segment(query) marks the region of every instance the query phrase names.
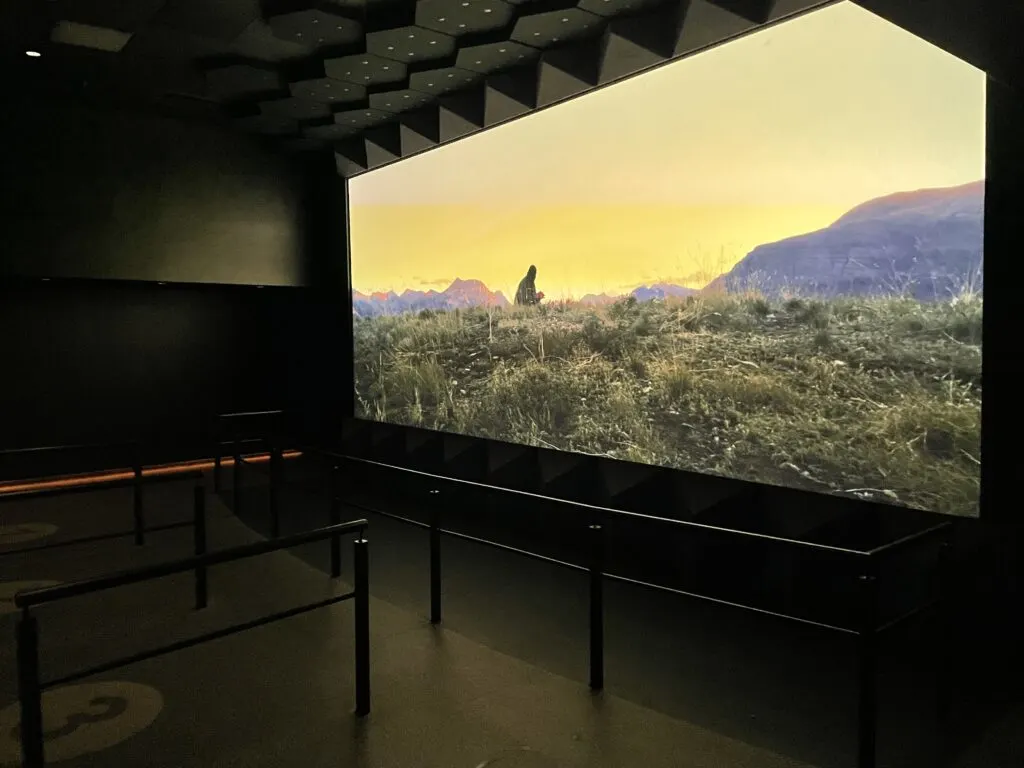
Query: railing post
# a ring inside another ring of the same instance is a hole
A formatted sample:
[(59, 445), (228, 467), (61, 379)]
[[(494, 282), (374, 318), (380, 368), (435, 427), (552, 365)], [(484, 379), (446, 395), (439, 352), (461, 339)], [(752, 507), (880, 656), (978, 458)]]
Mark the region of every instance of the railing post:
[(878, 614), (878, 581), (874, 572), (859, 577), (858, 583), (860, 595), (860, 625), (858, 635), (858, 768), (876, 768), (877, 760), (877, 636)]
[(603, 580), (605, 553), (604, 531), (602, 525), (590, 525), (590, 561), (589, 569), (590, 577), (590, 688), (596, 692), (604, 688), (604, 625)]
[(233, 502), (235, 515), (240, 517), (241, 511), (241, 484), (242, 462), (241, 449), (237, 436), (234, 441), (233, 448), (234, 453), (232, 477), (233, 483)]
[(356, 710), (357, 716), (366, 716), (370, 711), (370, 664), (368, 558), (367, 541), (361, 532), (354, 543), (354, 577), (355, 643)]
[(27, 608), (23, 610), (17, 626), (18, 691), (20, 704), (20, 728), (22, 759), (24, 768), (41, 768), (44, 764), (43, 729), (41, 701), (41, 688), (39, 675), (38, 636), (37, 622)]
[[(936, 721), (938, 736), (936, 743), (939, 752), (940, 760), (946, 759), (948, 754), (946, 736), (948, 732), (951, 706), (950, 655), (948, 639), (953, 636), (952, 611), (950, 604), (950, 593), (953, 582), (951, 571), (952, 547), (951, 542), (947, 539), (940, 545), (937, 564), (937, 583), (936, 610), (937, 638), (933, 645), (938, 657), (935, 661), (936, 683)], [(936, 765), (943, 764), (936, 760)]]
[(279, 539), (280, 533), (279, 495), (280, 455), (279, 448), (276, 441), (272, 441), (269, 448), (269, 498), (270, 534), (272, 539)]
[(430, 620), (432, 624), (440, 624), (442, 620), (442, 595), (440, 510), (435, 502), (430, 511), (430, 530), (429, 534), (430, 560)]
[(136, 453), (133, 462), (133, 517), (134, 539), (135, 545), (140, 546), (144, 545), (145, 541), (145, 527), (143, 507), (143, 481), (141, 457)]
[(214, 456), (213, 480), (214, 492), (218, 494), (221, 490), (222, 470), (222, 431), (219, 424), (218, 426), (215, 437)]
[[(194, 489), (194, 553), (197, 558), (207, 553), (206, 511), (205, 490), (202, 485), (197, 485)], [(195, 598), (197, 610), (207, 608), (208, 600), (207, 566), (197, 565), (195, 572)]]
[[(339, 466), (334, 466), (330, 477), (329, 490), (330, 495), (329, 506), (329, 525), (336, 525), (341, 523), (341, 500), (339, 494)], [(341, 576), (341, 535), (336, 533), (330, 537), (330, 552), (331, 574), (334, 579)]]

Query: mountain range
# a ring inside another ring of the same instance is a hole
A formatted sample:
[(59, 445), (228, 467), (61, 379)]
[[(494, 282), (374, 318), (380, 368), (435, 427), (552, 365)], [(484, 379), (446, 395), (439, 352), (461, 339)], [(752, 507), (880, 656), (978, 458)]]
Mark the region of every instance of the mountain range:
[(823, 296), (852, 295), (903, 294), (922, 300), (946, 299), (967, 287), (982, 289), (984, 226), (984, 181), (953, 187), (903, 192), (874, 199), (853, 208), (825, 229), (757, 247), (728, 272), (711, 282), (704, 290), (734, 292), (753, 290), (770, 296), (786, 293)]
[[(860, 203), (824, 229), (756, 247), (727, 272), (716, 278), (700, 291), (665, 281), (638, 287), (627, 294), (641, 301), (686, 297), (701, 292), (736, 292), (755, 291), (771, 296), (786, 294), (828, 296), (902, 293), (924, 301), (947, 298), (968, 287), (982, 289), (984, 225), (984, 180), (962, 186), (902, 192)], [(477, 306), (509, 307), (510, 301), (499, 291), (493, 292), (480, 280), (455, 279), (445, 291), (412, 291), (365, 294), (353, 292), (353, 313), (366, 317), (430, 309), (447, 310)], [(584, 295), (578, 303), (595, 306), (609, 305), (625, 296), (603, 293)]]
[(406, 290), (400, 295), (394, 292), (365, 294), (353, 290), (353, 311), (357, 316), (368, 317), (426, 310), (448, 310), (478, 306), (494, 306), (507, 307), (510, 303), (500, 291), (492, 293), (480, 280), (467, 280), (455, 279), (449, 287), (440, 292), (432, 290), (424, 291)]
[[(353, 291), (353, 309), (356, 316), (368, 317), (421, 311), (425, 309), (447, 310), (477, 306), (493, 306), (506, 307), (511, 304), (501, 291), (491, 292), (482, 281), (455, 279), (448, 288), (440, 292), (432, 290), (425, 291), (405, 290), (401, 295), (394, 292), (378, 292), (367, 294)], [(665, 282), (636, 288), (628, 294), (640, 301), (647, 301), (669, 297), (684, 297), (696, 294), (697, 290)], [(611, 304), (626, 296), (603, 294), (586, 294), (579, 300), (580, 304), (599, 306)]]

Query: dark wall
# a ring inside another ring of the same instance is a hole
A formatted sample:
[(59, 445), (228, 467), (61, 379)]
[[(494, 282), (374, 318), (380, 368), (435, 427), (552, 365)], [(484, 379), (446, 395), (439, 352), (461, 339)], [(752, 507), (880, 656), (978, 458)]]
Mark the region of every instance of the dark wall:
[(244, 135), (192, 121), (51, 103), (8, 102), (0, 113), (0, 191), (6, 204), (3, 217), (4, 253), (0, 260), (0, 274), (296, 286), (305, 283), (302, 174), (290, 162), (269, 152)]
[(348, 331), (339, 331), (338, 301), (344, 298), (344, 188), (330, 156), (298, 161), (270, 153), (244, 135), (190, 121), (39, 103), (16, 106), (0, 115), (0, 189), (5, 195), (0, 254), (0, 327), (3, 333), (4, 362), (0, 379), (0, 448), (121, 440), (142, 440), (161, 458), (188, 458), (208, 454), (217, 413), (291, 407), (305, 430), (322, 426), (334, 403), (345, 401), (337, 383), (348, 365)]
[(233, 287), (104, 281), (8, 281), (0, 292), (0, 327), (5, 329), (3, 374), (0, 378), (0, 400), (4, 405), (2, 447), (128, 440), (143, 440), (154, 452), (153, 460), (209, 455), (209, 443), (217, 413), (283, 407), (289, 395), (288, 378), (293, 366), (291, 357), (302, 352), (288, 340), (302, 314), (301, 291), (294, 289)]

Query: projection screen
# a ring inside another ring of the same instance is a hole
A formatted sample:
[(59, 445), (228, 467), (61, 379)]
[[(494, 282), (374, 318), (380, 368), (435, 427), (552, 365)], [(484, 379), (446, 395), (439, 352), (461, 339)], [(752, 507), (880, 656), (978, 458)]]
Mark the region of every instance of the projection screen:
[(851, 3), (840, 3), (349, 180), (349, 214), (357, 417), (651, 464), (967, 516), (979, 511), (986, 78), (981, 71)]

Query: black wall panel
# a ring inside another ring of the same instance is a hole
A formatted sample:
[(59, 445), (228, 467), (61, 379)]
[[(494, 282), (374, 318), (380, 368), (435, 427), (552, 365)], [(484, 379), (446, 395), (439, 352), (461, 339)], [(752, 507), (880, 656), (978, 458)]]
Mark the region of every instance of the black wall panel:
[(302, 356), (302, 350), (289, 340), (303, 313), (302, 291), (294, 289), (185, 285), (107, 281), (49, 281), (9, 281), (0, 292), (0, 327), (5, 330), (3, 374), (0, 378), (0, 403), (4, 403), (0, 445), (10, 447), (136, 439), (147, 443), (159, 458), (182, 458), (208, 455), (217, 413), (282, 407), (302, 388), (287, 382), (294, 368), (291, 356)]
[(272, 154), (248, 136), (195, 122), (45, 102), (13, 102), (0, 111), (0, 193), (5, 201), (0, 274), (295, 286), (305, 284), (303, 176), (289, 159)]

